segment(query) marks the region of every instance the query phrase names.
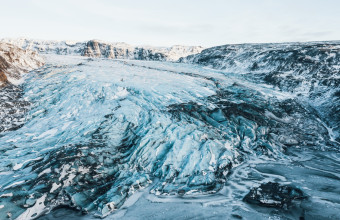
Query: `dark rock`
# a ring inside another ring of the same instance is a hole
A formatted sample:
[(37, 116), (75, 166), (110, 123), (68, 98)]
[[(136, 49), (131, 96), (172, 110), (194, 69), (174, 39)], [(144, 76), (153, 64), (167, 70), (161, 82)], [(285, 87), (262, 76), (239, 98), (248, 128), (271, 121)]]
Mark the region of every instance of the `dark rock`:
[(23, 93), (21, 88), (17, 86), (8, 83), (0, 88), (0, 138), (2, 132), (15, 130), (19, 128), (24, 124), (25, 120), (25, 115), (30, 107), (30, 103), (24, 100), (23, 96), (22, 98)]
[(262, 184), (258, 187), (252, 188), (248, 194), (244, 197), (244, 201), (249, 203), (267, 207), (285, 208), (289, 208), (294, 200), (300, 200), (308, 198), (305, 195), (302, 190), (292, 185), (280, 185), (279, 183), (267, 182), (269, 183)]

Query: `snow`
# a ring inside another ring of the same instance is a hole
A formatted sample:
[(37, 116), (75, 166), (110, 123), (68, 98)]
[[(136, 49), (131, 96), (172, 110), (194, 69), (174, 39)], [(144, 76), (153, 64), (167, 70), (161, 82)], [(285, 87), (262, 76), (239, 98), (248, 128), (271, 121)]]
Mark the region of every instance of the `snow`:
[(0, 198), (7, 197), (12, 197), (13, 195), (13, 193), (9, 193), (5, 194), (1, 194), (0, 197)]
[(50, 190), (50, 193), (52, 193), (61, 186), (63, 185), (59, 184), (53, 183), (53, 184)]
[(17, 170), (21, 169), (24, 165), (32, 161), (36, 161), (42, 159), (41, 157), (37, 157), (35, 158), (29, 159), (21, 163), (18, 163), (13, 166), (13, 170)]
[(44, 202), (46, 198), (47, 195), (45, 193), (43, 196), (38, 199), (37, 200), (34, 206), (25, 210), (18, 218), (15, 219), (20, 220), (27, 220), (34, 219), (39, 216), (39, 214), (43, 212), (45, 207)]

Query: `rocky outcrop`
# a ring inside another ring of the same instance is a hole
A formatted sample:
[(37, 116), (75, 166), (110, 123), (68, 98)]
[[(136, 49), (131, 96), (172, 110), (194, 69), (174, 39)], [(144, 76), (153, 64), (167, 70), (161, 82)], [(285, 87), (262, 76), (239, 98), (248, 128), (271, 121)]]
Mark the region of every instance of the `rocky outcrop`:
[(124, 59), (145, 60), (168, 61), (177, 61), (179, 58), (201, 52), (204, 49), (201, 47), (191, 46), (182, 46), (178, 45), (167, 48), (168, 47), (134, 47), (130, 45), (123, 43), (109, 43), (101, 42), (96, 40), (92, 40), (87, 42), (83, 55), (91, 57), (99, 57), (115, 59)]
[[(25, 120), (25, 115), (28, 111), (31, 104), (22, 97), (23, 93), (21, 87), (13, 85), (7, 82), (5, 85), (0, 88), (0, 138), (3, 132), (15, 130), (19, 128), (24, 124)], [(1, 74), (0, 77), (1, 80)]]
[(250, 192), (244, 197), (244, 201), (245, 201), (251, 204), (255, 204), (261, 206), (270, 207), (283, 208), (288, 209), (292, 205), (294, 201), (298, 200), (307, 199), (306, 195), (304, 194), (302, 190), (292, 185), (280, 185), (279, 183), (270, 182), (264, 183), (257, 187), (252, 188)]
[(0, 71), (0, 85), (3, 84), (7, 84), (8, 82), (7, 76), (3, 73), (5, 72)]
[(25, 115), (28, 110), (30, 106), (28, 102), (22, 97), (23, 92), (20, 86), (15, 85), (17, 81), (21, 78), (22, 74), (39, 67), (43, 65), (44, 61), (37, 53), (30, 50), (25, 50), (13, 45), (6, 43), (0, 43), (0, 138), (2, 133), (8, 131), (15, 130), (21, 127), (24, 123), (25, 119)]
[(179, 58), (184, 57), (201, 52), (205, 48), (198, 46), (183, 46), (177, 45), (169, 47), (134, 46), (124, 43), (110, 43), (97, 40), (93, 40), (82, 42), (56, 41), (30, 40), (28, 39), (2, 39), (1, 41), (17, 45), (19, 48), (34, 50), (40, 53), (69, 55), (78, 55), (92, 57), (115, 59), (127, 59), (144, 60), (167, 61), (177, 61)]
[(21, 75), (26, 72), (37, 68), (43, 65), (44, 61), (36, 52), (29, 50), (25, 50), (13, 45), (6, 43), (0, 42), (0, 84), (4, 85), (11, 81), (13, 82), (16, 80), (20, 79)]

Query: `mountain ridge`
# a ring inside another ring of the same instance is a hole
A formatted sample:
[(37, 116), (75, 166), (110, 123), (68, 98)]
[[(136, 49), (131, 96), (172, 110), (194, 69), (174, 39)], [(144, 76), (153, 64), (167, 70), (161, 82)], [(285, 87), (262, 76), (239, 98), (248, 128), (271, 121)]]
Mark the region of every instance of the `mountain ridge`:
[(209, 48), (204, 50), (200, 53), (179, 59), (179, 62), (196, 64), (232, 73), (244, 74), (255, 81), (261, 81), (285, 91), (298, 94), (300, 98), (307, 100), (310, 105), (317, 110), (321, 117), (326, 119), (327, 123), (333, 128), (335, 139), (340, 140), (339, 130), (340, 128), (340, 101), (339, 97), (340, 77), (340, 41), (326, 41), (324, 42), (281, 43), (279, 44), (241, 44), (225, 45)]
[(109, 42), (98, 40), (78, 41), (80, 42), (72, 41), (34, 40), (34, 39), (19, 38), (15, 39), (9, 38), (2, 38), (0, 41), (12, 44), (24, 49), (29, 49), (44, 54), (55, 53), (65, 55), (78, 55), (83, 56), (116, 59), (128, 59), (145, 60), (168, 61), (177, 61), (179, 58), (184, 57), (201, 52), (204, 48), (200, 46), (186, 46), (176, 45), (169, 47), (136, 46), (131, 45), (123, 42)]

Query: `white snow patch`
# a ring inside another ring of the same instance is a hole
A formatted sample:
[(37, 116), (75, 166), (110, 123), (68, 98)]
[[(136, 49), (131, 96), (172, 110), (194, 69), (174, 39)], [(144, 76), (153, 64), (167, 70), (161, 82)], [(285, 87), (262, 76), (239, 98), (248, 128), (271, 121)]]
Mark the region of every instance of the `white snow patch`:
[(7, 197), (12, 197), (13, 195), (13, 193), (6, 193), (8, 194), (4, 194), (0, 195), (0, 198)]
[(44, 202), (47, 196), (45, 193), (43, 196), (38, 199), (37, 200), (34, 206), (28, 209), (19, 216), (16, 220), (27, 220), (34, 219), (40, 215), (44, 210), (45, 207)]
[(11, 188), (15, 186), (20, 185), (26, 182), (24, 181), (26, 180), (22, 180), (22, 181), (15, 182), (12, 184), (4, 188), (5, 189)]

